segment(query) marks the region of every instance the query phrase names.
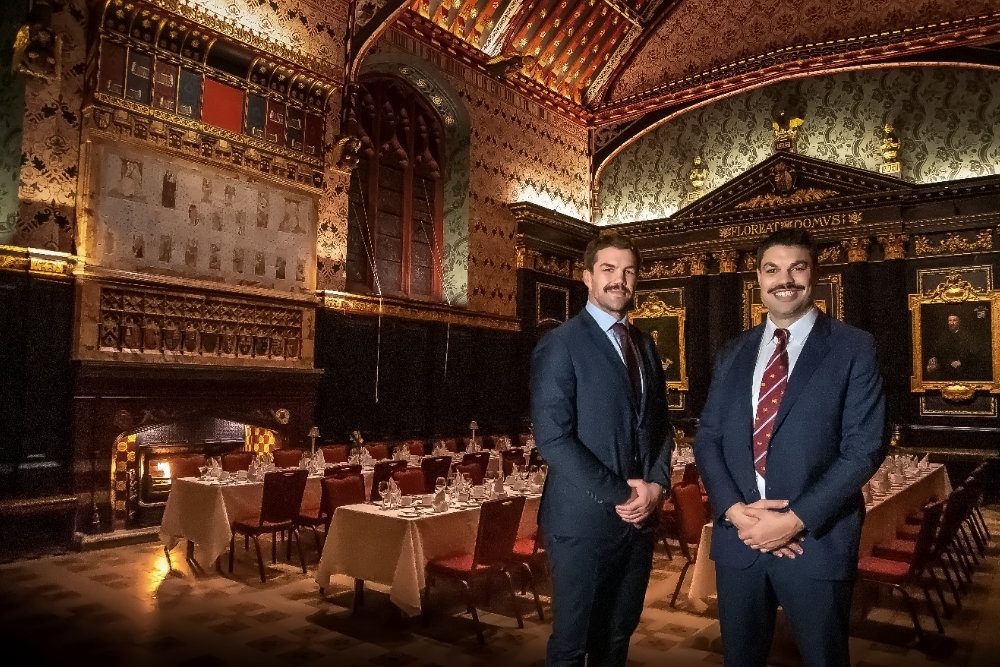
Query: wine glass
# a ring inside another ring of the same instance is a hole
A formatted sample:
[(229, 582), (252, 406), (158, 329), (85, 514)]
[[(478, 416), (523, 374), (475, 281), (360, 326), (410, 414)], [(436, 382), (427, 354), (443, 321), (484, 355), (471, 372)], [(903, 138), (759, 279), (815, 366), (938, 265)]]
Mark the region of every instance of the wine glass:
[(443, 476), (438, 476), (435, 481), (435, 492), (439, 493), (447, 487), (447, 479)]
[(389, 484), (387, 480), (381, 480), (378, 485), (378, 491), (381, 498), (382, 506), (383, 510), (387, 508), (388, 500), (387, 496), (389, 488)]

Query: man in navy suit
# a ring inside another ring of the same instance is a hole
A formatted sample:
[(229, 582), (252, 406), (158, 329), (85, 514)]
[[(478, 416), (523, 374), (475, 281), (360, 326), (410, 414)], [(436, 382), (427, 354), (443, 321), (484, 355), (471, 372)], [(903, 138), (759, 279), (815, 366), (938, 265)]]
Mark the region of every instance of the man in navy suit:
[(617, 233), (604, 233), (588, 245), (584, 257), (583, 281), (589, 289), (586, 309), (542, 338), (532, 355), (531, 400), (535, 442), (549, 468), (539, 512), (539, 522), (551, 565), (553, 593), (553, 630), (547, 646), (547, 665), (625, 666), (629, 640), (638, 624), (651, 568), (655, 525), (663, 491), (669, 488), (672, 440), (667, 411), (663, 370), (651, 338), (629, 324), (625, 313), (632, 299), (641, 257), (631, 241)]
[(716, 566), (720, 623), (725, 665), (765, 666), (779, 605), (783, 608), (805, 665), (849, 665), (848, 622), (864, 508), (861, 490), (886, 456), (884, 393), (872, 336), (824, 315), (813, 304), (812, 293), (817, 277), (817, 250), (807, 231), (783, 228), (765, 239), (756, 253), (762, 302), (768, 309), (767, 321), (733, 339), (719, 352), (707, 401), (701, 416), (693, 450), (715, 514), (711, 553)]

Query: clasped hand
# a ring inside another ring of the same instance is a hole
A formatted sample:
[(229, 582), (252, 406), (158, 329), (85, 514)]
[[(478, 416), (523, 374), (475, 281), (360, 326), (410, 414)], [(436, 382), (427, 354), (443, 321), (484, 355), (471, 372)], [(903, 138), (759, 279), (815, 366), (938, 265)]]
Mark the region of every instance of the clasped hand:
[(747, 546), (765, 553), (772, 553), (776, 556), (794, 558), (802, 553), (801, 534), (804, 529), (804, 524), (792, 510), (782, 511), (788, 507), (788, 500), (775, 500), (761, 499), (752, 504), (736, 503), (726, 511), (726, 518), (737, 528), (739, 537)]
[(632, 489), (631, 497), (624, 503), (616, 506), (616, 511), (623, 520), (638, 527), (658, 508), (663, 490), (660, 484), (639, 479), (631, 479), (626, 481)]

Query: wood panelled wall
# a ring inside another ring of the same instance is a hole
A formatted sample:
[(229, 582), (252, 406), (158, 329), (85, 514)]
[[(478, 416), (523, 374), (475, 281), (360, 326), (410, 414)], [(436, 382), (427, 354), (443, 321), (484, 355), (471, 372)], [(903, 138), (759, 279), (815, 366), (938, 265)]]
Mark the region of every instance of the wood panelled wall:
[(527, 359), (532, 341), (523, 333), (383, 317), (349, 315), (330, 310), (320, 310), (317, 316), (316, 367), (324, 370), (315, 417), (324, 441), (346, 441), (351, 430), (360, 430), (365, 440), (467, 435), (470, 420), (477, 420), (480, 434), (517, 433), (527, 428), (523, 420), (527, 413)]

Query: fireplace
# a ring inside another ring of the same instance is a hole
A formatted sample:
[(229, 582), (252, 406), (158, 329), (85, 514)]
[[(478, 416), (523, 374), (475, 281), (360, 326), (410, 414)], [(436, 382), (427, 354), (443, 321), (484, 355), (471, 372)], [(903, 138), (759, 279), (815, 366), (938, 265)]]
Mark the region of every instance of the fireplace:
[(77, 514), (77, 530), (88, 533), (99, 533), (158, 525), (172, 483), (163, 466), (173, 458), (190, 454), (217, 456), (235, 449), (308, 446), (307, 432), (312, 425), (317, 386), (323, 371), (248, 368), (243, 369), (94, 362), (79, 362), (74, 392), (74, 491), (81, 499)]

